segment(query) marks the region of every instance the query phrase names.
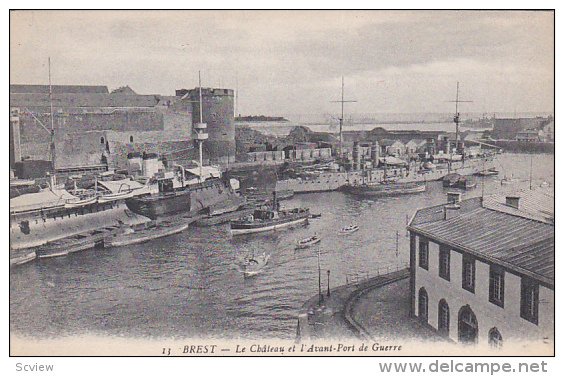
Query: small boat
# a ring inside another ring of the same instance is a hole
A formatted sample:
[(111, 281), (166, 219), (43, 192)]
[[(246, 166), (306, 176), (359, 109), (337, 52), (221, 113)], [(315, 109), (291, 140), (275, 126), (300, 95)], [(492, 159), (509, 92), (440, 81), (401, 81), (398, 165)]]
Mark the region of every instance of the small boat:
[(300, 240), (297, 243), (296, 249), (304, 249), (316, 244), (320, 242), (321, 240), (320, 236), (315, 235), (308, 238)]
[(515, 183), (515, 180), (511, 177), (509, 177), (505, 176), (505, 177), (501, 179), (501, 185), (510, 185)]
[(80, 207), (96, 203), (98, 199), (98, 197), (94, 196), (95, 197), (90, 197), (82, 199), (74, 200), (68, 200), (64, 205), (64, 207), (68, 209)]
[(104, 245), (104, 240), (108, 235), (108, 231), (116, 228), (105, 228), (103, 229), (90, 231), (74, 235), (66, 238), (51, 242), (39, 247), (36, 253), (38, 258), (47, 258), (65, 256), (71, 253), (82, 251)]
[(340, 232), (342, 234), (348, 234), (353, 233), (359, 230), (359, 226), (355, 225), (350, 225), (341, 229)]
[(258, 256), (252, 256), (245, 259), (245, 261), (241, 267), (240, 271), (244, 274), (245, 277), (250, 277), (258, 274), (262, 272), (262, 271), (266, 266), (270, 258), (271, 257), (264, 252)]
[(16, 250), (10, 250), (10, 267), (21, 265), (34, 260), (37, 257), (35, 248), (23, 248)]
[(105, 246), (116, 247), (143, 243), (152, 240), (176, 234), (181, 232), (188, 228), (189, 224), (188, 223), (174, 224), (166, 221), (164, 222), (150, 222), (147, 224), (143, 224), (136, 226), (128, 226), (121, 230), (123, 231), (113, 233), (112, 236), (105, 239)]
[(238, 220), (253, 214), (255, 208), (244, 208), (234, 212), (224, 213), (226, 214), (214, 215), (213, 216), (209, 215), (204, 217), (196, 220), (194, 223), (196, 226), (201, 227), (212, 226), (229, 222), (233, 220)]
[(481, 176), (491, 176), (498, 175), (499, 173), (499, 172), (495, 167), (489, 168), (491, 169), (481, 171), (476, 173), (476, 175)]
[(103, 203), (114, 201), (122, 199), (132, 198), (135, 194), (135, 190), (127, 190), (129, 191), (125, 191), (112, 193), (105, 194), (98, 196), (98, 202)]

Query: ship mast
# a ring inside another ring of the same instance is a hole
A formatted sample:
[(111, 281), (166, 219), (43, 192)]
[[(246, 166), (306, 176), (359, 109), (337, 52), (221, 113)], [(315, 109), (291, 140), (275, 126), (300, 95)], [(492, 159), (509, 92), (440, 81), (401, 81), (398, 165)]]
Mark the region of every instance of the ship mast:
[(50, 57), (48, 57), (48, 69), (49, 91), (50, 115), (50, 147), (51, 157), (53, 172), (55, 171), (55, 160), (56, 156), (55, 151), (55, 140), (54, 117), (53, 112), (52, 93), (51, 74), (51, 70)]
[(358, 101), (352, 100), (345, 100), (344, 97), (344, 76), (342, 76), (341, 99), (342, 100), (336, 101), (332, 101), (330, 102), (337, 103), (341, 103), (341, 115), (339, 119), (339, 151), (338, 153), (341, 158), (342, 156), (342, 152), (343, 136), (342, 134), (344, 118), (344, 103), (353, 103)]
[[(202, 97), (201, 76), (200, 70), (199, 73), (199, 108), (200, 122), (198, 123), (202, 124), (203, 122), (203, 109), (202, 102), (203, 104)], [(200, 180), (202, 180), (202, 175), (203, 155), (203, 143), (201, 140), (199, 143), (199, 152), (200, 176)]]
[(459, 98), (459, 82), (457, 81), (456, 99), (453, 101), (447, 101), (450, 102), (455, 102), (455, 114), (454, 119), (453, 119), (456, 126), (455, 145), (456, 151), (459, 152), (459, 130), (460, 114), (458, 111), (458, 107), (459, 103), (469, 103), (473, 101), (461, 100)]
[(202, 175), (203, 171), (203, 142), (209, 137), (206, 131), (207, 127), (207, 124), (203, 122), (203, 107), (202, 90), (201, 77), (201, 73), (199, 70), (198, 74), (199, 80), (199, 88), (198, 86), (199, 94), (199, 121), (194, 127), (196, 134), (196, 140), (198, 144), (199, 150), (199, 179), (201, 183), (204, 180)]

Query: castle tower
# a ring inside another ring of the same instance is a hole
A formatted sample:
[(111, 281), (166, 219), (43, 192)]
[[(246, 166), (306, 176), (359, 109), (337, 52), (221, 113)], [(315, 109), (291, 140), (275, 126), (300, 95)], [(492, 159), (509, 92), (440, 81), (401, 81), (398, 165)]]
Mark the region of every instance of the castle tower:
[[(235, 162), (235, 135), (234, 112), (234, 91), (230, 89), (206, 88), (202, 88), (202, 105), (203, 109), (202, 116), (203, 123), (207, 124), (207, 129), (208, 139), (204, 141), (203, 148), (205, 153), (212, 162), (217, 162), (225, 164)], [(199, 89), (196, 88), (189, 91), (190, 100), (193, 104), (192, 119), (193, 117), (193, 124), (200, 123)]]

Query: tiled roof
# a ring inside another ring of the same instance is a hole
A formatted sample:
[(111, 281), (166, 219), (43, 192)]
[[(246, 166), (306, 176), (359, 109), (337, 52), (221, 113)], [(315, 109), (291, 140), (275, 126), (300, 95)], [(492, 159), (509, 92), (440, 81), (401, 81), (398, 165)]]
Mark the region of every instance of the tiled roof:
[(550, 189), (543, 189), (539, 188), (531, 191), (525, 191), (514, 194), (512, 196), (520, 197), (519, 204), (519, 209), (506, 205), (505, 195), (495, 195), (484, 197), (484, 207), (503, 212), (513, 215), (550, 223), (554, 223), (554, 192)]
[(439, 242), (505, 266), (522, 274), (528, 275), (550, 285), (554, 285), (554, 245), (555, 227), (550, 224), (500, 211), (482, 207), (480, 197), (460, 202), (460, 208), (449, 218), (444, 220), (443, 205), (422, 209), (418, 211), (409, 225), (410, 229)]
[(398, 140), (386, 139), (382, 139), (379, 143), (380, 145), (385, 146), (391, 146), (396, 143), (399, 143), (403, 145), (403, 143), (402, 142)]

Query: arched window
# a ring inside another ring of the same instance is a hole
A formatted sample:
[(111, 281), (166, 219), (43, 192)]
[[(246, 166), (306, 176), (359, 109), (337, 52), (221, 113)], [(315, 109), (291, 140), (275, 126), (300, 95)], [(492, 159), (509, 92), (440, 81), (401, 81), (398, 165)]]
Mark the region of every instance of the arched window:
[(133, 139), (134, 140), (132, 135), (130, 135), (130, 143), (133, 143)]
[(458, 317), (459, 342), (468, 343), (473, 343), (477, 341), (478, 335), (478, 323), (475, 315), (469, 305), (466, 305), (461, 308), (459, 312)]
[(441, 299), (438, 306), (438, 329), (441, 334), (443, 334), (448, 335), (450, 322), (449, 308), (448, 304), (445, 299)]
[(428, 322), (428, 296), (426, 291), (423, 287), (419, 290), (418, 301), (418, 316), (421, 322)]
[(490, 346), (494, 348), (501, 348), (503, 340), (501, 335), (499, 331), (495, 326), (494, 328), (490, 329), (488, 336), (488, 341)]
[(105, 144), (105, 140), (104, 137), (101, 137), (100, 140), (100, 144)]

